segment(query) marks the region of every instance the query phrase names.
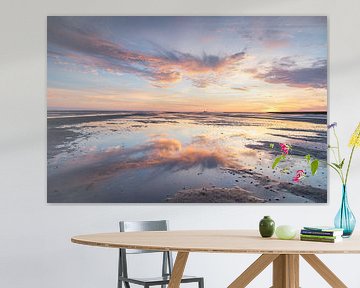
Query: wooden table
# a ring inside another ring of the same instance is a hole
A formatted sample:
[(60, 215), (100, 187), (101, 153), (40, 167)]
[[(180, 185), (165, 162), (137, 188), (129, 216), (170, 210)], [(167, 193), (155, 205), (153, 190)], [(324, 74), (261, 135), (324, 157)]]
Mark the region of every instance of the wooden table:
[(213, 231), (184, 231), (107, 233), (76, 236), (71, 239), (74, 243), (94, 246), (118, 248), (169, 251), (178, 251), (168, 288), (179, 288), (182, 275), (190, 252), (231, 253), (263, 254), (253, 263), (236, 279), (227, 288), (241, 288), (246, 286), (269, 265), (273, 262), (273, 288), (299, 288), (299, 256), (303, 257), (332, 287), (340, 288), (347, 287), (315, 254), (329, 254), (360, 253), (360, 237), (357, 235), (336, 244), (300, 241), (296, 239), (292, 240), (281, 240), (273, 238), (261, 238), (256, 230), (217, 230)]

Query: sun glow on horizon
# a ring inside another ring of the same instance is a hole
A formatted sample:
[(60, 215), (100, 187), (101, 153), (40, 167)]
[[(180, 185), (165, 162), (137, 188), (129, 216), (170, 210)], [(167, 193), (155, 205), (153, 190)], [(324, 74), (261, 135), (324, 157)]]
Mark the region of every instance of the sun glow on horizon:
[(326, 17), (66, 17), (55, 17), (48, 17), (48, 109), (155, 111), (195, 112), (272, 112), (327, 111), (327, 25)]

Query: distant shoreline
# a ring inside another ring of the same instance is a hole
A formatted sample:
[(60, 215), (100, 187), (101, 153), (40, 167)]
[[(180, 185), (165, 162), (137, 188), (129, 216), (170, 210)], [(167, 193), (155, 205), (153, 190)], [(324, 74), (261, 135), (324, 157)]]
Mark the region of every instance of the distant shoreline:
[(323, 115), (327, 114), (327, 111), (307, 111), (301, 112), (302, 111), (298, 112), (266, 112), (264, 113), (273, 114), (319, 114)]
[(327, 114), (327, 111), (299, 111), (277, 112), (258, 112), (252, 111), (254, 112), (235, 111), (231, 112), (217, 111), (197, 111), (199, 112), (193, 111), (167, 111), (137, 110), (47, 110), (47, 112), (51, 112), (62, 113), (60, 112), (74, 113), (78, 112), (85, 113), (104, 112), (102, 113), (135, 113), (133, 112), (140, 113), (197, 113), (195, 114), (204, 113), (210, 113), (208, 114), (215, 113), (233, 113), (254, 114)]

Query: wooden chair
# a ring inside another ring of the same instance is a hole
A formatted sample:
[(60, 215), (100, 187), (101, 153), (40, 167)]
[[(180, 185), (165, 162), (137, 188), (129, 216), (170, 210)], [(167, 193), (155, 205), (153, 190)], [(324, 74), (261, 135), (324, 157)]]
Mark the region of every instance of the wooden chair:
[[(126, 249), (119, 249), (118, 282), (118, 288), (122, 288), (124, 283), (125, 288), (131, 288), (130, 284), (134, 284), (142, 286), (145, 288), (149, 288), (151, 286), (160, 286), (164, 288), (168, 285), (172, 271), (173, 265), (172, 253), (168, 251), (165, 252), (144, 250)], [(127, 254), (141, 254), (144, 253), (163, 253), (162, 270), (162, 274), (160, 277), (144, 278), (139, 278), (129, 277), (127, 266)], [(161, 220), (159, 221), (120, 221), (120, 232), (149, 231), (168, 231), (168, 220)], [(180, 283), (198, 283), (198, 288), (204, 288), (204, 280), (202, 277), (186, 276), (184, 275)]]

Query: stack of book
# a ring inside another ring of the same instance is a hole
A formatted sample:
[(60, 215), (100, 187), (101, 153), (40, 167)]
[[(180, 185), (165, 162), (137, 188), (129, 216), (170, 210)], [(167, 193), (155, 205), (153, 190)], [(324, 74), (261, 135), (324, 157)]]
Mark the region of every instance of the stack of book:
[(321, 242), (336, 243), (340, 241), (342, 241), (343, 229), (339, 228), (327, 227), (305, 227), (301, 230), (300, 239), (303, 241), (312, 241)]

